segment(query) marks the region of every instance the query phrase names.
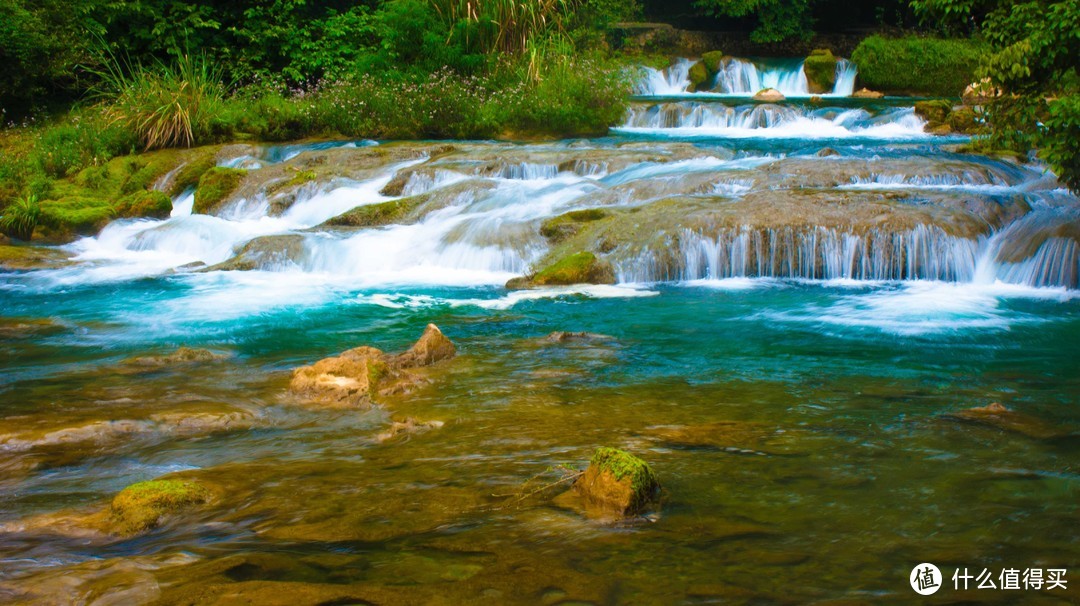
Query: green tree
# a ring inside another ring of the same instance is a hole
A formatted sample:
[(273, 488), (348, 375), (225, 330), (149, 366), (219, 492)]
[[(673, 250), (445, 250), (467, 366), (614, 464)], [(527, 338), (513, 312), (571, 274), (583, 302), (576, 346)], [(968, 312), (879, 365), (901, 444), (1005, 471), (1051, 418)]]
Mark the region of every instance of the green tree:
[(750, 36), (754, 42), (763, 43), (779, 42), (790, 39), (799, 39), (808, 40), (813, 34), (812, 0), (695, 0), (695, 6), (709, 16), (720, 18), (729, 17), (740, 18), (751, 17), (756, 20), (756, 24)]
[(984, 60), (979, 74), (1003, 93), (989, 104), (989, 117), (992, 128), (991, 145), (1025, 151), (1032, 146), (1038, 148), (1041, 155), (1071, 189), (1080, 191), (1080, 76), (1077, 71), (1080, 64), (1080, 0), (913, 0), (912, 7), (926, 20), (932, 20), (950, 27), (975, 29), (992, 44), (994, 50)]

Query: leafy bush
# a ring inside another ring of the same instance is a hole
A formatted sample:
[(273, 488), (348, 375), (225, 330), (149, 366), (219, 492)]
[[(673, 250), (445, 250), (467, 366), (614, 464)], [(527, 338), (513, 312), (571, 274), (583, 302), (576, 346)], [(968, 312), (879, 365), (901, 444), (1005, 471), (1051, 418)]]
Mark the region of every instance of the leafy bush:
[(958, 97), (967, 85), (976, 80), (975, 73), (982, 57), (989, 49), (984, 42), (962, 39), (944, 39), (917, 37), (887, 38), (875, 35), (863, 40), (853, 53), (851, 59), (858, 66), (858, 76), (861, 84), (869, 88), (887, 93), (900, 93)]
[(0, 232), (11, 237), (27, 241), (31, 239), (33, 232), (39, 221), (41, 213), (41, 209), (36, 196), (32, 194), (19, 200), (5, 208), (0, 219)]

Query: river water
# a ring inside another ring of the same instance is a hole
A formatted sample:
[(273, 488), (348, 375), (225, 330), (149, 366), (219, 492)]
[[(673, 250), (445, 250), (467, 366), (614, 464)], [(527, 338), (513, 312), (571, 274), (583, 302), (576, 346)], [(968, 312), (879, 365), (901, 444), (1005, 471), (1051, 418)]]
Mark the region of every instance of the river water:
[[(1080, 383), (1077, 200), (1040, 167), (955, 153), (961, 137), (930, 137), (905, 101), (757, 104), (741, 98), (663, 91), (637, 100), (625, 124), (605, 139), (528, 144), (457, 142), (452, 152), (389, 158), (362, 178), (315, 180), (284, 207), (267, 194), (234, 201), (210, 215), (192, 215), (190, 195), (178, 197), (166, 221), (124, 221), (66, 247), (77, 259), (68, 267), (0, 276), (0, 306), (4, 331), (0, 408), (0, 601), (32, 603), (493, 603), (640, 604), (910, 601), (909, 572), (922, 561), (953, 569), (1078, 568)], [(300, 406), (286, 391), (291, 369), (363, 344), (395, 352), (409, 347), (428, 322), (437, 324), (458, 346), (459, 357), (432, 370), (427, 385), (412, 394), (387, 396), (372, 410), (329, 410)], [(629, 449), (651, 463), (664, 486), (662, 505), (644, 518), (614, 525), (595, 522), (560, 504), (559, 466), (583, 467), (596, 447)], [(213, 503), (133, 538), (102, 534), (82, 523), (128, 484), (165, 476), (198, 479), (217, 490)], [(509, 291), (502, 284), (545, 263), (559, 246), (588, 247), (612, 262), (619, 283)], [(266, 148), (220, 160), (259, 173), (324, 154), (324, 162), (407, 144), (356, 143)], [(323, 223), (355, 207), (399, 199), (385, 192), (395, 176), (407, 177), (401, 195), (424, 197), (416, 216), (376, 227), (342, 228)], [(539, 233), (544, 220), (584, 208), (609, 213), (595, 230), (555, 243)], [(127, 358), (171, 352), (181, 345), (219, 353), (213, 361), (133, 369)], [(178, 271), (224, 263), (259, 237), (251, 271)], [(407, 417), (444, 423), (431, 431), (385, 437), (390, 421)], [(1011, 409), (1005, 423), (955, 415), (994, 402)], [(999, 592), (956, 592), (947, 578), (942, 594), (957, 600), (999, 599)], [(553, 331), (587, 331), (591, 338), (561, 342), (544, 339)], [(1059, 590), (1023, 596), (1070, 599)]]

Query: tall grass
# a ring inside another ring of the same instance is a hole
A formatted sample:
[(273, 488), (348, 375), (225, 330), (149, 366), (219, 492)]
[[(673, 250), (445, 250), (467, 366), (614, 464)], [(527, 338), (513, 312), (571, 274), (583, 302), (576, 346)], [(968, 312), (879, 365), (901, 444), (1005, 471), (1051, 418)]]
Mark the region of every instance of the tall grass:
[(41, 211), (36, 195), (30, 194), (9, 205), (0, 216), (0, 231), (6, 235), (25, 241), (29, 241), (40, 219)]
[(223, 71), (203, 55), (184, 54), (177, 57), (170, 63), (156, 61), (150, 65), (132, 64), (110, 55), (103, 61), (104, 67), (96, 73), (102, 81), (96, 90), (96, 96), (107, 101), (109, 105), (106, 111), (112, 121), (122, 124), (137, 136), (140, 143), (146, 150), (171, 147), (187, 147), (211, 140), (223, 130), (221, 122), (227, 89), (222, 79)]
[(498, 52), (517, 55), (526, 51), (531, 40), (563, 32), (584, 0), (428, 0), (451, 31), (455, 31), (460, 23), (474, 25), (464, 30), (470, 44), (475, 44), (480, 52), (489, 53)]

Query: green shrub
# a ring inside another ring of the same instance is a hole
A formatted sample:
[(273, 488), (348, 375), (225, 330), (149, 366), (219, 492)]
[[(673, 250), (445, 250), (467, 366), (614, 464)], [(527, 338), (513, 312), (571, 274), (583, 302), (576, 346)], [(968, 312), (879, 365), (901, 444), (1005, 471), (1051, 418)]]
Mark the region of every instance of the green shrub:
[(958, 97), (967, 85), (977, 80), (975, 73), (981, 59), (989, 48), (984, 42), (962, 39), (944, 39), (917, 37), (887, 38), (875, 35), (863, 40), (855, 50), (851, 58), (858, 68), (858, 75), (861, 85), (889, 94), (918, 94), (932, 96)]
[(31, 239), (34, 230), (40, 220), (41, 210), (36, 196), (32, 194), (19, 200), (5, 208), (0, 216), (0, 232), (14, 238), (27, 241)]
[(223, 123), (226, 87), (222, 84), (222, 69), (203, 55), (182, 55), (172, 63), (156, 62), (149, 66), (138, 64), (129, 67), (114, 57), (106, 63), (106, 68), (98, 73), (103, 83), (95, 94), (111, 103), (106, 110), (113, 122), (122, 124), (137, 137), (141, 145), (147, 150), (170, 147), (189, 147), (196, 144), (214, 141), (227, 132), (227, 124)]

